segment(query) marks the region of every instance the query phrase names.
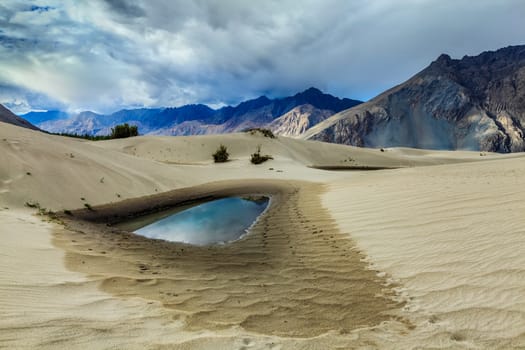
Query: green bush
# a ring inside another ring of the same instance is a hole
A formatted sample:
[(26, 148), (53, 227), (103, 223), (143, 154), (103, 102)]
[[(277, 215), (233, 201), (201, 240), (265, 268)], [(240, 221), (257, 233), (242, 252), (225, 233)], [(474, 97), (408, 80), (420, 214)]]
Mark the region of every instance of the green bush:
[(269, 155), (261, 155), (261, 148), (260, 144), (257, 148), (257, 151), (253, 154), (251, 156), (251, 163), (256, 164), (260, 164), (268, 160), (273, 159), (273, 157)]
[[(134, 125), (130, 125), (127, 123), (123, 123), (125, 124), (120, 124), (111, 129), (111, 135), (98, 135), (98, 136), (86, 134), (68, 133), (48, 133), (50, 134), (69, 137), (85, 139), (93, 141), (106, 140), (118, 138), (125, 138), (134, 136), (138, 136), (138, 127)], [(69, 154), (70, 158), (74, 158), (73, 153)]]
[(214, 162), (219, 163), (228, 161), (229, 157), (229, 153), (227, 151), (227, 147), (221, 144), (214, 154), (213, 153)]
[[(48, 134), (61, 136), (68, 137), (83, 139), (94, 141), (107, 140), (111, 139), (112, 138), (108, 135), (100, 135), (96, 136), (87, 134), (69, 133), (55, 133), (47, 132)], [(75, 157), (73, 153), (70, 153), (68, 157), (73, 158)]]
[(113, 138), (125, 138), (129, 137), (138, 136), (138, 127), (133, 125), (130, 126), (128, 123), (123, 123), (125, 124), (120, 124), (111, 129), (111, 133), (110, 137)]

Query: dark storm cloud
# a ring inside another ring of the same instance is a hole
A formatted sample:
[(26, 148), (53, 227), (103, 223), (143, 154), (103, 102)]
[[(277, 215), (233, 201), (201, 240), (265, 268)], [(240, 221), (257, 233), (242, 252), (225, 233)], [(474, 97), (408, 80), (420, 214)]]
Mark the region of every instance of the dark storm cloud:
[(54, 9), (53, 7), (49, 6), (43, 6), (31, 5), (30, 10), (31, 11), (42, 12), (46, 12), (51, 10)]
[(126, 0), (104, 0), (105, 3), (109, 5), (112, 10), (124, 16), (129, 17), (141, 17), (145, 16), (145, 11), (141, 7), (136, 4)]
[(313, 85), (340, 96), (367, 99), (408, 78), (444, 52), (459, 58), (466, 54), (472, 55), (513, 44), (523, 44), (525, 4), (522, 0), (463, 0), (447, 1), (429, 0), (377, 1), (357, 0), (292, 1), (288, 0), (245, 1), (223, 0), (166, 0), (144, 1), (102, 0), (94, 1), (35, 1), (29, 4), (25, 1), (5, 0), (0, 7), (0, 83), (21, 88), (2, 93), (3, 103), (10, 99), (24, 100), (19, 93), (40, 94), (76, 109), (114, 110), (122, 107), (172, 105), (201, 102), (210, 104), (233, 103), (265, 93), (272, 96), (291, 94)]

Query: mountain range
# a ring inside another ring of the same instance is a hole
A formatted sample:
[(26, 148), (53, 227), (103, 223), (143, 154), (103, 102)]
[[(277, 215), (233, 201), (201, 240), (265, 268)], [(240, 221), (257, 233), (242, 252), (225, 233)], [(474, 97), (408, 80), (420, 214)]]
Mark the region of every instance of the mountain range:
[(466, 56), (461, 59), (454, 59), (444, 54), (439, 57), (426, 68), (405, 82), (360, 105), (334, 115), (311, 128), (303, 136), (303, 138), (366, 147), (385, 147), (398, 146), (433, 149), (494, 151), (495, 152), (512, 152), (525, 151), (525, 46), (513, 46), (490, 52), (486, 52), (474, 57)]
[(315, 88), (310, 88), (293, 96), (271, 99), (264, 96), (232, 106), (214, 109), (204, 105), (188, 105), (176, 108), (136, 109), (124, 110), (108, 115), (86, 112), (71, 116), (59, 111), (41, 112), (32, 112), (23, 116), (29, 121), (16, 116), (1, 106), (0, 111), (0, 121), (37, 129), (30, 122), (45, 131), (98, 135), (107, 135), (113, 125), (125, 122), (138, 125), (141, 134), (174, 135), (187, 135), (235, 132), (254, 127), (266, 127), (281, 135), (365, 147), (406, 147), (454, 150), (474, 150), (500, 152), (516, 152), (525, 151), (525, 45), (508, 47), (456, 60), (443, 53), (427, 67), (403, 83), (388, 90), (365, 103), (356, 100), (342, 99), (326, 94)]
[(236, 106), (229, 106), (218, 109), (213, 109), (205, 105), (199, 104), (187, 105), (176, 108), (129, 109), (119, 111), (109, 115), (103, 115), (88, 111), (71, 116), (59, 111), (37, 112), (30, 112), (22, 117), (34, 123), (44, 130), (57, 133), (73, 133), (95, 135), (106, 135), (114, 125), (125, 122), (139, 126), (140, 134), (169, 135), (191, 135), (212, 134), (234, 132), (256, 127), (262, 127), (269, 128), (283, 135), (294, 137), (298, 136), (314, 125), (338, 112), (360, 104), (360, 101), (345, 98), (341, 99), (322, 92), (315, 88), (310, 88), (302, 92), (285, 98), (271, 99), (265, 96), (243, 102)]

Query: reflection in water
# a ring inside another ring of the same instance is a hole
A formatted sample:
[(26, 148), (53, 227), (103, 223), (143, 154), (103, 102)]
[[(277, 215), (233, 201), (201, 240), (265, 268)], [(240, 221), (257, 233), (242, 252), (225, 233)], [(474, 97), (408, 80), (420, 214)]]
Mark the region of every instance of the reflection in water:
[(146, 237), (170, 241), (181, 242), (198, 245), (206, 245), (216, 243), (229, 242), (240, 238), (264, 210), (267, 206), (269, 201), (267, 198), (258, 198), (257, 200), (232, 197), (208, 202), (191, 208), (167, 217), (163, 219), (141, 228), (135, 231), (136, 233)]

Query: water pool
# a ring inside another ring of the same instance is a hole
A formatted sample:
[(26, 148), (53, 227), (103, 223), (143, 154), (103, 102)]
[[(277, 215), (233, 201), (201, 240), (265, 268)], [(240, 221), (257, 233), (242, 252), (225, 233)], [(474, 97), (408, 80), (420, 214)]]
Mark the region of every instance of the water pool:
[(243, 236), (261, 213), (265, 210), (269, 202), (268, 197), (258, 197), (254, 199), (235, 197), (230, 197), (204, 203), (166, 217), (134, 231), (138, 234), (149, 238), (160, 239), (197, 245), (205, 245), (231, 242)]

